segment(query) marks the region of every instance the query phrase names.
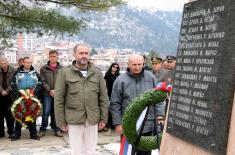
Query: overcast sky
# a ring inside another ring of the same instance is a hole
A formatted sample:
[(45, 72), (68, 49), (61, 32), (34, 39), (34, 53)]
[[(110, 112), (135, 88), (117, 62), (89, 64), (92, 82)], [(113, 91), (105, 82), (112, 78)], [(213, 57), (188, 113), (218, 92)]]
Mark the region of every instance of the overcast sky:
[(170, 11), (175, 11), (173, 10), (182, 11), (183, 9), (184, 2), (185, 3), (189, 1), (187, 0), (127, 0), (129, 5), (134, 6), (132, 7), (137, 7), (141, 9), (147, 8), (151, 8), (159, 10)]

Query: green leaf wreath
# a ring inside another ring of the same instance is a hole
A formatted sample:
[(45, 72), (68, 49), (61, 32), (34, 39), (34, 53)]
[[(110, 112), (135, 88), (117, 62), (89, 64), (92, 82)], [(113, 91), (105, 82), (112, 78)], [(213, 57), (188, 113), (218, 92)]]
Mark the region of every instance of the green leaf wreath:
[[(159, 103), (165, 100), (167, 96), (167, 92), (161, 91), (151, 90), (142, 94), (138, 97), (133, 100), (126, 109), (124, 114), (123, 121), (123, 131), (129, 143), (133, 145), (139, 149), (142, 150), (148, 151), (153, 150), (158, 148), (157, 144), (161, 145), (160, 144), (162, 135), (159, 135), (159, 138), (156, 137), (158, 136), (141, 136), (139, 141), (138, 146), (135, 146), (138, 134), (138, 132), (136, 130), (136, 123), (143, 110), (150, 105), (158, 104)], [(157, 138), (158, 139), (158, 143), (157, 140)]]

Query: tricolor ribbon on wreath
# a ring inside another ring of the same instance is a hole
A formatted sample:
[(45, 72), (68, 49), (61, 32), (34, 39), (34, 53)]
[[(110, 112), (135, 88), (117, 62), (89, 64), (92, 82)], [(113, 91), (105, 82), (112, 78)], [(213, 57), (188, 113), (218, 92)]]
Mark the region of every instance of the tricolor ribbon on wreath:
[[(170, 93), (172, 90), (172, 85), (165, 82), (159, 82), (153, 89), (144, 93), (140, 96), (139, 96), (132, 101), (131, 105), (128, 106), (124, 115), (123, 123), (124, 135), (122, 135), (120, 149), (119, 155), (129, 155), (133, 154), (132, 149), (132, 145), (134, 145), (135, 142), (136, 144), (136, 137), (131, 136), (133, 135), (137, 135), (137, 131), (140, 129), (141, 125), (142, 124), (147, 111), (147, 105), (152, 104), (157, 102), (158, 103), (165, 100), (167, 96), (166, 93)], [(141, 150), (151, 150), (155, 149), (159, 147), (160, 143), (157, 142), (156, 141), (154, 137), (151, 138), (149, 144), (154, 143), (156, 142), (156, 148), (152, 148), (152, 146), (145, 145), (143, 146), (147, 146), (147, 148), (141, 147), (141, 143), (139, 146), (134, 146), (138, 148), (140, 147)], [(133, 117), (133, 113), (137, 111), (142, 111), (138, 109), (136, 109), (136, 107), (140, 107), (140, 109), (145, 109), (140, 114), (138, 118), (138, 119)], [(130, 127), (132, 123), (136, 123), (135, 125), (136, 129), (130, 128)], [(146, 97), (152, 98), (151, 99), (150, 103), (144, 100), (148, 99)], [(129, 137), (132, 142), (132, 144), (131, 144), (127, 141)], [(157, 140), (157, 141), (161, 142), (161, 136), (159, 140)], [(145, 104), (147, 104), (145, 105), (141, 104), (141, 102)], [(137, 122), (136, 122), (132, 120), (137, 120)], [(127, 134), (129, 135), (125, 135), (125, 133)]]
[(41, 104), (39, 100), (34, 96), (33, 90), (29, 89), (23, 90), (24, 89), (19, 90), (19, 91), (21, 95), (21, 97), (20, 97), (14, 101), (12, 106), (11, 109), (12, 114), (16, 121), (17, 121), (23, 125), (21, 126), (27, 127), (29, 123), (33, 123), (37, 118), (40, 114), (41, 110)]

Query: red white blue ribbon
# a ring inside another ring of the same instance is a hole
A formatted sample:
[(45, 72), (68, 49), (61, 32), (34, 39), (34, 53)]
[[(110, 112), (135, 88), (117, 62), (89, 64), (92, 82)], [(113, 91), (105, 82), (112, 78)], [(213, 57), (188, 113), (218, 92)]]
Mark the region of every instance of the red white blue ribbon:
[(171, 92), (172, 90), (172, 84), (168, 84), (167, 82), (159, 82), (155, 88), (154, 86), (154, 90), (163, 91), (167, 92)]

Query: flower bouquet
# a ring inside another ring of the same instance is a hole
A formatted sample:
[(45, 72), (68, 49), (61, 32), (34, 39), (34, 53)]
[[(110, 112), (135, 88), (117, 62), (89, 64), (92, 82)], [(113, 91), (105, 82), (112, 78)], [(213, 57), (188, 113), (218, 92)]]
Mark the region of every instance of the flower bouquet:
[(41, 110), (41, 105), (40, 101), (36, 98), (34, 96), (33, 91), (29, 89), (23, 90), (22, 89), (18, 91), (23, 95), (16, 100), (15, 100), (11, 108), (11, 110), (12, 114), (16, 121), (17, 121), (22, 124), (22, 126), (26, 127), (29, 123), (33, 123), (37, 118), (40, 114)]

